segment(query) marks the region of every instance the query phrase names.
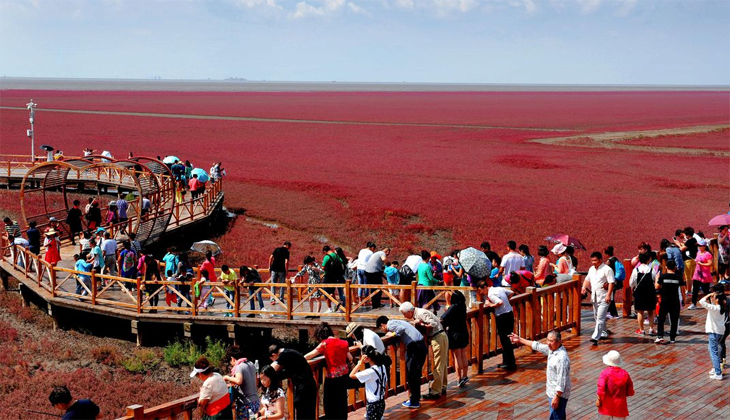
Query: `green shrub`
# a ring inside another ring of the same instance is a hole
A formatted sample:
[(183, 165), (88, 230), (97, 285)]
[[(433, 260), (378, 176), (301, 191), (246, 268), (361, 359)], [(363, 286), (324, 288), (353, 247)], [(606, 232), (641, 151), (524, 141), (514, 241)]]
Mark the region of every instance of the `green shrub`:
[(139, 374), (147, 372), (155, 368), (159, 362), (159, 355), (154, 350), (146, 349), (140, 349), (135, 351), (134, 355), (126, 359), (121, 362), (122, 366), (128, 371), (132, 373)]
[(163, 348), (163, 356), (166, 363), (171, 367), (188, 366), (193, 365), (198, 358), (202, 355), (202, 351), (191, 342), (183, 342), (177, 341), (168, 345)]
[(221, 341), (213, 341), (210, 337), (206, 337), (206, 349), (204, 354), (208, 359), (212, 366), (218, 367), (225, 363), (224, 358), (229, 346), (225, 342)]

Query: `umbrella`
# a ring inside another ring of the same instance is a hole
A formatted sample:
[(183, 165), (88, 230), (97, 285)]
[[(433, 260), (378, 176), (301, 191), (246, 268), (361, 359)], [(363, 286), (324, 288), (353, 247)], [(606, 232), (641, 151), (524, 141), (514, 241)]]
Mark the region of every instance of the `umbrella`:
[(210, 179), (208, 174), (201, 168), (193, 168), (191, 172), (191, 176), (193, 175), (197, 175), (200, 182), (206, 182)]
[(554, 243), (561, 243), (567, 246), (571, 246), (576, 249), (586, 250), (585, 246), (576, 238), (565, 234), (556, 234), (548, 236), (544, 240)]
[(714, 217), (710, 220), (708, 225), (711, 226), (717, 226), (730, 225), (730, 214), (723, 214)]
[(208, 251), (212, 252), (213, 255), (217, 255), (222, 253), (222, 251), (218, 244), (212, 241), (208, 240), (203, 240), (205, 241), (201, 241), (193, 243), (190, 249), (193, 251), (201, 253), (205, 253)]
[(168, 156), (167, 156), (163, 159), (163, 163), (168, 164), (174, 164), (175, 162), (181, 160), (177, 157), (172, 155)]
[(488, 277), (491, 271), (491, 263), (484, 252), (478, 250), (470, 246), (469, 248), (462, 250), (459, 255), (459, 262), (466, 272), (471, 276), (477, 278), (484, 278)]
[(405, 259), (404, 265), (406, 265), (410, 267), (413, 272), (413, 273), (417, 273), (418, 266), (423, 262), (423, 259), (418, 255), (411, 255)]

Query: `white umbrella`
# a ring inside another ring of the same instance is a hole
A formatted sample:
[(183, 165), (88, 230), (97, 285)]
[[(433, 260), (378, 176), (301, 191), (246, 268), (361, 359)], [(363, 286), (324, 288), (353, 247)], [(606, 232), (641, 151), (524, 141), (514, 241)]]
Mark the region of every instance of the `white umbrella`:
[(168, 164), (173, 164), (178, 161), (179, 161), (179, 158), (171, 155), (172, 156), (167, 156), (163, 159), (163, 163)]
[(201, 241), (193, 243), (190, 249), (192, 251), (198, 252), (203, 254), (209, 251), (214, 255), (222, 254), (222, 251), (218, 244), (212, 241), (208, 240), (203, 240), (205, 241)]
[(413, 272), (413, 273), (417, 273), (418, 266), (424, 261), (420, 255), (411, 255), (405, 259), (404, 265), (406, 265), (410, 267)]

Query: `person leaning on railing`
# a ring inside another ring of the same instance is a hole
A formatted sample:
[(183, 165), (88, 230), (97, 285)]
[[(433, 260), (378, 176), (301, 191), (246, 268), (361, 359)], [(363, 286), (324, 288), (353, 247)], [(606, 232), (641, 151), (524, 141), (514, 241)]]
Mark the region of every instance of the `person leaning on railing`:
[(410, 394), (410, 399), (402, 404), (403, 408), (416, 409), (420, 408), (421, 386), (421, 374), (428, 352), (423, 336), (416, 328), (406, 321), (400, 320), (390, 320), (385, 316), (380, 316), (376, 321), (376, 328), (387, 334), (386, 337), (390, 336), (394, 336), (399, 338), (406, 348), (406, 364), (405, 362), (407, 384)]
[(305, 355), (305, 359), (310, 360), (320, 355), (324, 356), (327, 367), (327, 374), (324, 382), (323, 403), (327, 418), (334, 419), (342, 419), (347, 418), (348, 363), (354, 359), (349, 351), (349, 345), (347, 341), (335, 337), (332, 330), (327, 322), (323, 322), (315, 329), (315, 337), (322, 341), (317, 347)]
[(233, 415), (230, 396), (227, 385), (222, 376), (218, 373), (213, 371), (213, 367), (205, 356), (201, 356), (196, 362), (193, 370), (190, 375), (191, 378), (196, 377), (203, 381), (200, 391), (198, 402), (198, 407), (201, 412), (201, 416), (202, 420), (233, 420)]

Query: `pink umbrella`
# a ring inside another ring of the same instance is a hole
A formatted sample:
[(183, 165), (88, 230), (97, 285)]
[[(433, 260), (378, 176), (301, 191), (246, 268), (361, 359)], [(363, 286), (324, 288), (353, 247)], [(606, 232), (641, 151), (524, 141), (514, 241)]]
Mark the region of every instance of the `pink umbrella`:
[(585, 246), (576, 238), (570, 236), (566, 234), (556, 234), (548, 236), (544, 239), (553, 243), (561, 243), (567, 246), (571, 246), (576, 249), (586, 250)]
[(717, 226), (730, 225), (730, 214), (722, 214), (712, 218), (709, 222), (708, 226)]

